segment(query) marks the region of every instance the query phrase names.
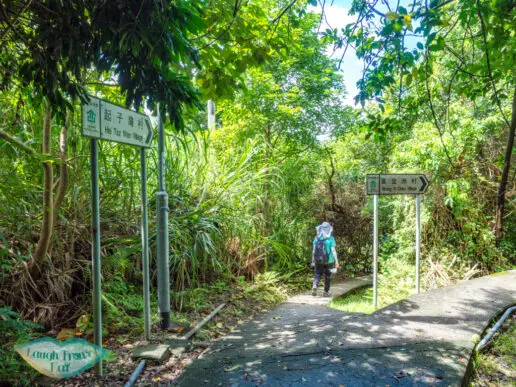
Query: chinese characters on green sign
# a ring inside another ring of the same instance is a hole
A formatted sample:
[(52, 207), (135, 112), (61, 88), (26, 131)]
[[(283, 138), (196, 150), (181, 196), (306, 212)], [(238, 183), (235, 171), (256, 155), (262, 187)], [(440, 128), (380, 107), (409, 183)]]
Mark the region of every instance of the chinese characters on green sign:
[(84, 136), (144, 147), (149, 147), (152, 141), (153, 133), (151, 123), (148, 116), (126, 109), (114, 104), (90, 96), (90, 102), (82, 105), (83, 136)]
[(366, 177), (366, 189), (368, 195), (385, 195), (408, 194), (422, 194), (425, 192), (428, 185), (428, 181), (425, 175), (421, 174), (368, 174)]

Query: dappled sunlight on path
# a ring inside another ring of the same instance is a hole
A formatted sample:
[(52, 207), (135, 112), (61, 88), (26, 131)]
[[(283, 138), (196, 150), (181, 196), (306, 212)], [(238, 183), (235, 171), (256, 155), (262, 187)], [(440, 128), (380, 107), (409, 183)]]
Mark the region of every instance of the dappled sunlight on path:
[[(346, 384), (353, 385), (418, 384), (439, 383), (456, 385), (462, 382), (474, 344), (471, 337), (481, 333), (493, 316), (508, 305), (516, 302), (516, 273), (486, 277), (415, 295), (369, 315), (342, 312), (325, 307), (330, 299), (303, 294), (292, 298), (259, 318), (241, 326), (230, 335), (219, 341), (187, 369), (179, 381), (181, 385), (198, 385), (205, 382), (241, 385), (291, 385), (313, 383), (331, 385)], [(367, 284), (370, 278), (361, 278), (346, 281), (331, 288), (335, 296)]]

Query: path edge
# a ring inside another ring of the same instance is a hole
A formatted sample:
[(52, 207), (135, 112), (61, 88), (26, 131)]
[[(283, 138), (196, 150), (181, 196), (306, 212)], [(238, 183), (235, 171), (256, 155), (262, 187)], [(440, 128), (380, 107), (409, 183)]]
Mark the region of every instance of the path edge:
[[(470, 350), (470, 354), (467, 367), (461, 382), (461, 387), (468, 387), (474, 372), (474, 362), (476, 354), (476, 347), (478, 343), (475, 343)], [(497, 321), (502, 315), (508, 309), (516, 305), (516, 301), (512, 301), (506, 304), (493, 315), (487, 323), (481, 333), (480, 338), (484, 337), (491, 325)]]
[[(371, 287), (373, 285), (371, 276), (364, 276), (360, 277), (356, 277), (355, 279), (366, 279), (369, 277), (371, 277), (369, 282), (359, 283), (354, 287), (351, 288), (347, 290), (343, 293), (330, 298), (329, 299), (328, 303), (324, 306), (333, 310), (334, 310), (346, 313), (361, 314), (366, 314), (368, 313), (354, 312), (345, 312), (335, 308), (330, 307), (329, 304), (335, 299), (340, 297), (347, 296), (352, 292)], [(376, 313), (376, 311), (374, 311), (372, 314)]]

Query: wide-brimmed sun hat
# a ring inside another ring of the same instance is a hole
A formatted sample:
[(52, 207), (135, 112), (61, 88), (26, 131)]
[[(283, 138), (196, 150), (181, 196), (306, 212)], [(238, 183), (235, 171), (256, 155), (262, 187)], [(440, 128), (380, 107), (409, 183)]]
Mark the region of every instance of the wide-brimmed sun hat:
[(333, 227), (327, 222), (323, 222), (323, 223), (316, 227), (317, 232), (317, 236), (320, 237), (328, 238), (332, 234), (333, 230)]

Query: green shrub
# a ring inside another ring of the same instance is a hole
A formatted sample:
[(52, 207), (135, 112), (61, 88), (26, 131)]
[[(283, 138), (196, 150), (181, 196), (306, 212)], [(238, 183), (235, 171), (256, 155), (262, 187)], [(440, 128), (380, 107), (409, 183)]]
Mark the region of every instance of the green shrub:
[(31, 340), (36, 333), (41, 327), (40, 325), (26, 320), (20, 320), (20, 316), (9, 307), (0, 307), (0, 332), (3, 332), (0, 336), (0, 365), (0, 381), (7, 381), (17, 385), (30, 385), (31, 380), (39, 373), (28, 365), (18, 354), (14, 349), (14, 344), (22, 343)]

